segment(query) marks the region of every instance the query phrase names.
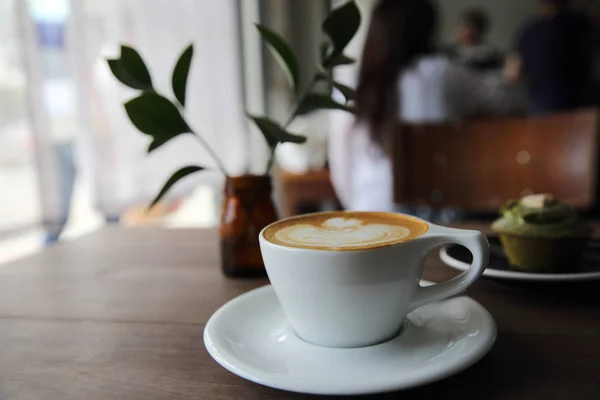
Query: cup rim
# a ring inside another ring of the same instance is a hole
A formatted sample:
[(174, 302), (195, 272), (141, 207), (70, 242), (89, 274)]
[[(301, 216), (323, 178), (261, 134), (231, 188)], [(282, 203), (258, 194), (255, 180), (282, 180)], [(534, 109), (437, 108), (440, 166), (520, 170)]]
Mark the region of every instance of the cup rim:
[[(315, 252), (336, 254), (349, 253), (361, 253), (378, 250), (395, 246), (402, 245), (420, 238), (427, 234), (431, 229), (431, 224), (423, 219), (407, 214), (388, 211), (322, 211), (310, 213), (301, 214), (283, 218), (273, 222), (264, 227), (259, 233), (259, 242), (281, 249), (298, 252)], [(345, 214), (343, 213), (362, 214), (388, 214), (398, 216), (425, 224), (427, 229), (420, 235), (414, 238), (407, 240), (402, 240), (379, 245), (371, 248), (346, 250), (335, 250), (323, 248), (305, 248), (282, 245), (268, 240), (264, 235), (264, 232), (271, 227), (280, 223), (298, 219), (326, 214)]]

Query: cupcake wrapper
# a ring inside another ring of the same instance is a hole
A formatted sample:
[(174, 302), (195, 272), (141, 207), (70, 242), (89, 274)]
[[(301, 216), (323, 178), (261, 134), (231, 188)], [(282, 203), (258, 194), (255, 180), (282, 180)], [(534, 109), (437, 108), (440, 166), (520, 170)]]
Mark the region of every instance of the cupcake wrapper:
[(557, 238), (539, 238), (518, 236), (504, 233), (499, 235), (502, 244), (510, 264), (516, 269), (531, 272), (560, 272), (574, 269), (577, 265), (581, 257), (587, 238), (583, 237)]

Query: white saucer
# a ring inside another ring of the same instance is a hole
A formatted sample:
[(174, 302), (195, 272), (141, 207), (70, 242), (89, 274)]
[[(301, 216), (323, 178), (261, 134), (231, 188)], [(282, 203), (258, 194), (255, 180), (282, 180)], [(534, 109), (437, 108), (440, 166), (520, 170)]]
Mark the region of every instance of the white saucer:
[(298, 338), (289, 326), (275, 294), (271, 286), (265, 286), (237, 297), (220, 308), (209, 320), (204, 331), (204, 343), (211, 356), (223, 367), (241, 377), (257, 383), (275, 388), (297, 392), (330, 395), (352, 395), (392, 391), (424, 384), (444, 378), (463, 370), (479, 360), (491, 349), (496, 337), (496, 327), (491, 315), (478, 303), (467, 297), (460, 297), (425, 306), (409, 314), (402, 333), (390, 341), (376, 346), (354, 349), (336, 349), (311, 345)]

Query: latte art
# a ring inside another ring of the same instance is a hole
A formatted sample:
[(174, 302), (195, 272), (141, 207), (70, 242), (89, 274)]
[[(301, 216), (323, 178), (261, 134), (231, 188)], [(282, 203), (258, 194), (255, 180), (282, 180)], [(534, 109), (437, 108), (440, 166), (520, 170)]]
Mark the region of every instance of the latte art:
[(395, 243), (413, 238), (425, 232), (427, 228), (425, 223), (408, 217), (382, 213), (341, 213), (334, 213), (316, 214), (312, 216), (305, 216), (275, 224), (267, 229), (264, 234), (269, 241), (286, 246), (304, 248), (336, 250), (341, 251), (345, 250), (366, 249)]
[(337, 248), (351, 247), (358, 245), (362, 245), (366, 246), (374, 244), (379, 244), (403, 238), (410, 234), (410, 230), (404, 227), (391, 225), (377, 224), (373, 224), (365, 225), (362, 221), (355, 219), (333, 218), (325, 221), (321, 226), (314, 226), (306, 224), (299, 224), (282, 229), (275, 234), (275, 238), (279, 241), (291, 245), (308, 245), (312, 247)]

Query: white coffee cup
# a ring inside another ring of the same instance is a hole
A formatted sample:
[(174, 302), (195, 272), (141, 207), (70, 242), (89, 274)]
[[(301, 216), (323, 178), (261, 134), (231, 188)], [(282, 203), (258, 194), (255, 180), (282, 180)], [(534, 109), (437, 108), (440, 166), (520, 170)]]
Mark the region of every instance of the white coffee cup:
[[(400, 332), (405, 316), (418, 307), (459, 294), (469, 287), (483, 272), (489, 260), (489, 247), (485, 237), (480, 231), (453, 229), (439, 226), (410, 217), (427, 225), (425, 233), (407, 241), (374, 248), (341, 251), (292, 247), (269, 241), (264, 234), (269, 226), (261, 231), (259, 238), (263, 260), (271, 283), (284, 311), (297, 335), (305, 341), (317, 345), (342, 348), (362, 347), (381, 343), (394, 337)], [(467, 271), (445, 282), (426, 287), (420, 287), (425, 258), (431, 248), (448, 243), (464, 245), (473, 255), (473, 263)], [(398, 214), (390, 214), (391, 219)]]

